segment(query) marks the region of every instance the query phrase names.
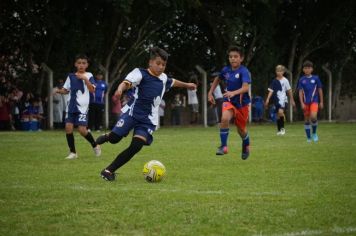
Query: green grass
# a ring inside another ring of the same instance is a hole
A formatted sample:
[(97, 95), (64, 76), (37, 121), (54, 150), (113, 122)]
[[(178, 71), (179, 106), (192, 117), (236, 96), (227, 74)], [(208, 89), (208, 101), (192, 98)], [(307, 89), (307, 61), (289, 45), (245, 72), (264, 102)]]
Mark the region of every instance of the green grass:
[[(163, 128), (155, 132), (153, 145), (145, 148), (120, 170), (117, 181), (110, 183), (101, 179), (98, 174), (122, 149), (126, 148), (131, 138), (127, 138), (117, 145), (104, 144), (102, 158), (96, 158), (86, 140), (76, 133), (75, 138), (79, 159), (70, 161), (63, 158), (68, 154), (64, 132), (0, 132), (0, 235), (290, 235), (356, 235), (356, 124), (334, 124), (320, 123), (319, 130), (320, 142), (307, 144), (304, 134), (303, 124), (287, 125), (287, 134), (283, 137), (277, 136), (273, 125), (249, 126), (252, 144), (250, 157), (246, 162), (240, 159), (241, 143), (233, 127), (229, 139), (229, 154), (221, 157), (214, 156), (219, 142), (218, 127), (202, 128)], [(144, 163), (155, 158), (165, 164), (167, 171), (166, 179), (162, 183), (152, 184), (143, 181), (142, 170)]]

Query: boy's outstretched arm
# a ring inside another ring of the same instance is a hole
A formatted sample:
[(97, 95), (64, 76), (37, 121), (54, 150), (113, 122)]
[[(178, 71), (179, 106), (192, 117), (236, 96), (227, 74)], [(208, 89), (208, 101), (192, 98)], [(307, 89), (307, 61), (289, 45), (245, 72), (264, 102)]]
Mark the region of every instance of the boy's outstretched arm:
[(197, 85), (193, 83), (188, 83), (180, 81), (181, 80), (174, 79), (174, 82), (173, 87), (177, 87), (186, 88), (190, 90), (193, 90), (197, 88)]
[(131, 83), (129, 81), (125, 80), (122, 82), (121, 82), (114, 94), (118, 99), (120, 99), (124, 91), (125, 91), (129, 88), (131, 87)]

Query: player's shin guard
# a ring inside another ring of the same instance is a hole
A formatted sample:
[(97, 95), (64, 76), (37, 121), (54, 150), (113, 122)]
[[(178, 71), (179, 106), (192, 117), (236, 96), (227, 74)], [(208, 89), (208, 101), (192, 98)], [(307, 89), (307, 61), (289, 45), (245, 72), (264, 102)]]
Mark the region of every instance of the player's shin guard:
[(311, 123), (312, 129), (312, 133), (315, 134), (317, 130), (318, 122), (317, 120), (313, 120), (311, 121), (312, 125)]
[(221, 146), (227, 146), (227, 141), (229, 133), (229, 128), (220, 128), (220, 132)]
[(67, 143), (70, 150), (70, 152), (75, 153), (76, 153), (74, 138), (74, 137), (73, 133), (69, 133), (71, 134), (66, 134)]
[(311, 138), (311, 132), (310, 134), (311, 127), (309, 122), (305, 122), (304, 128), (305, 128), (306, 135), (308, 140)]
[(106, 169), (113, 173), (114, 172), (119, 168), (129, 161), (136, 153), (140, 151), (145, 143), (145, 141), (139, 138), (135, 137), (133, 137), (132, 141), (129, 147), (120, 153), (116, 158)]
[(93, 148), (97, 146), (97, 145), (91, 133), (89, 131), (86, 136), (83, 137), (90, 143)]

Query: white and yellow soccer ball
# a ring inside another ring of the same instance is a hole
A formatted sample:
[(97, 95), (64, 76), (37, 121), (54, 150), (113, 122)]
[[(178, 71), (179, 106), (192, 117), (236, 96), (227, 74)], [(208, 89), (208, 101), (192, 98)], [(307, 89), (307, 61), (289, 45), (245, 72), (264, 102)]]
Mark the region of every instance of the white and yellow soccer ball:
[(144, 179), (149, 182), (159, 182), (164, 178), (166, 171), (166, 169), (164, 165), (160, 162), (156, 160), (152, 160), (146, 163), (145, 164), (143, 170)]

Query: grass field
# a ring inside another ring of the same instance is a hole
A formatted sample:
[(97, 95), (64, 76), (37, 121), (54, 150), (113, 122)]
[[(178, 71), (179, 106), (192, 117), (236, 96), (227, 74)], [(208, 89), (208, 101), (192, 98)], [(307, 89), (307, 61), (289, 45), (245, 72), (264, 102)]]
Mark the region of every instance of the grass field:
[[(214, 155), (219, 142), (217, 127), (203, 128), (198, 127), (162, 128), (155, 133), (153, 145), (145, 148), (120, 170), (117, 182), (106, 182), (99, 177), (99, 171), (112, 161), (116, 154), (128, 145), (130, 137), (115, 145), (104, 144), (102, 157), (96, 158), (87, 142), (76, 133), (76, 146), (80, 158), (76, 160), (63, 160), (67, 153), (67, 148), (64, 131), (28, 132), (0, 132), (0, 235), (289, 235), (356, 235), (356, 124), (334, 124), (320, 123), (319, 128), (320, 142), (307, 144), (304, 134), (303, 124), (287, 125), (287, 134), (283, 137), (277, 136), (273, 125), (249, 126), (252, 143), (250, 159), (242, 161), (240, 157), (241, 145), (234, 128), (230, 133), (229, 146), (230, 154), (220, 157)], [(143, 180), (142, 171), (144, 163), (155, 158), (164, 163), (167, 169), (166, 179), (160, 183), (147, 183)]]

